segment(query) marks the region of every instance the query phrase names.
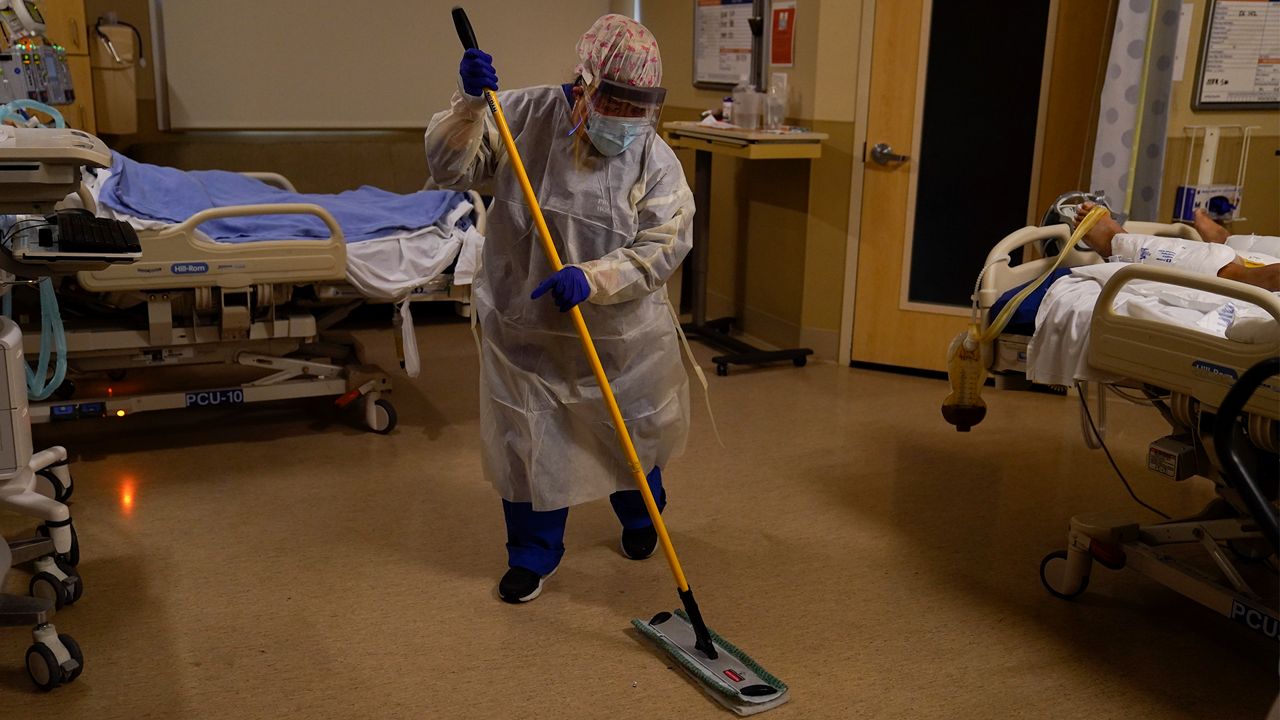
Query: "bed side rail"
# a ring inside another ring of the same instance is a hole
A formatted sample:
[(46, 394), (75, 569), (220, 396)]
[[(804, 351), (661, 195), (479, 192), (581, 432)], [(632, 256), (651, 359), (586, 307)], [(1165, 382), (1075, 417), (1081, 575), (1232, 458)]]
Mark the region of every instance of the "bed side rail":
[[(267, 215), (308, 214), (319, 218), (327, 227), (330, 233), (330, 238), (318, 242), (330, 243), (335, 242), (345, 247), (345, 240), (340, 226), (330, 213), (320, 205), (305, 203), (294, 204), (256, 204), (211, 208), (197, 212), (186, 220), (161, 232), (180, 232), (193, 235), (199, 225), (215, 220), (231, 217), (239, 217)], [(292, 240), (289, 242), (308, 242), (304, 240)]]
[[(266, 284), (291, 284), (338, 280), (346, 277), (347, 252), (342, 230), (331, 214), (322, 207), (311, 204), (260, 204), (206, 209), (177, 224), (155, 232), (142, 230), (139, 234), (144, 256), (133, 264), (111, 266), (101, 270), (80, 272), (77, 276), (81, 286), (92, 292), (110, 292), (203, 287), (240, 288)], [(305, 214), (319, 218), (327, 227), (330, 237), (316, 239), (260, 241), (241, 243), (219, 243), (203, 237), (195, 231), (203, 223), (228, 217)]]
[[(1213, 293), (1261, 307), (1280, 325), (1280, 300), (1273, 294), (1251, 285), (1204, 275), (1197, 275), (1161, 266), (1131, 263), (1117, 272), (1103, 288), (1095, 306), (1091, 329), (1090, 364), (1099, 370), (1124, 376), (1194, 397), (1211, 408), (1219, 408), (1227, 392), (1246, 369), (1280, 354), (1280, 342), (1248, 343), (1214, 336), (1201, 331), (1163, 321), (1124, 316), (1116, 312), (1115, 301), (1119, 292), (1131, 282), (1146, 280)], [(1272, 377), (1248, 402), (1245, 412), (1280, 420), (1280, 383)]]
[[(1015, 231), (999, 242), (988, 254), (985, 266), (990, 266), (983, 278), (979, 294), (979, 307), (984, 311), (988, 310), (1002, 294), (1011, 288), (1032, 281), (1056, 262), (1056, 256), (1025, 261), (1012, 267), (1007, 260), (1001, 263), (1000, 259), (1010, 257), (1013, 252), (1050, 240), (1057, 240), (1064, 245), (1069, 241), (1071, 233), (1070, 228), (1064, 224), (1043, 227), (1029, 226)], [(1062, 267), (1077, 267), (1102, 261), (1095, 253), (1072, 248)]]
[[(1062, 246), (1070, 240), (1071, 228), (1064, 224), (1043, 227), (1028, 226), (1014, 232), (1002, 240), (989, 252), (984, 266), (991, 266), (984, 277), (979, 294), (979, 307), (983, 310), (988, 310), (1002, 294), (1010, 289), (1031, 281), (1047, 270), (1056, 261), (1056, 256), (1025, 261), (1015, 266), (997, 261), (1020, 249), (1051, 240), (1057, 240)], [(1132, 233), (1195, 240), (1201, 239), (1193, 227), (1184, 223), (1161, 223), (1132, 221), (1124, 225), (1125, 230)], [(1103, 262), (1103, 258), (1090, 251), (1072, 248), (1061, 266), (1066, 268), (1077, 267)]]
[(487, 208), (481, 195), (476, 190), (471, 190), (466, 193), (469, 201), (471, 202), (474, 208), (473, 213), (473, 222), (477, 230), (481, 235), (485, 235), (487, 230)]
[(289, 192), (293, 193), (297, 193), (296, 188), (290, 180), (281, 174), (272, 172), (243, 172), (239, 174), (255, 179)]

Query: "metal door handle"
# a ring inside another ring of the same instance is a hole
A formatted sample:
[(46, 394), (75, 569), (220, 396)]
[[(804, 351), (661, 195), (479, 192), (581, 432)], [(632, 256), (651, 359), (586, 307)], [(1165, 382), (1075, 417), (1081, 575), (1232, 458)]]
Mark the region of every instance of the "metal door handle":
[(81, 48), (79, 25), (75, 18), (69, 20), (71, 27), (71, 39), (74, 47), (77, 49)]
[(909, 156), (894, 153), (893, 149), (889, 144), (883, 143), (878, 143), (871, 148), (871, 159), (878, 164), (883, 165), (888, 165), (892, 163), (904, 163), (910, 160)]

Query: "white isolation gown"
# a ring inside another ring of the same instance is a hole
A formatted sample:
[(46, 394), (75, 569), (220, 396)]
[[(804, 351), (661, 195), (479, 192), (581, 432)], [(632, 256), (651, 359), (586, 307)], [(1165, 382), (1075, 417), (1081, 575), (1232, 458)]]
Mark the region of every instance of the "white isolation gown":
[[(551, 273), (514, 171), (484, 100), (456, 93), (450, 110), (435, 115), (425, 135), (426, 155), (434, 183), (447, 189), (475, 189), (494, 198), (480, 268), (474, 281), (472, 299), (481, 335), (480, 412), (484, 472), (503, 498), (545, 511), (587, 502), (634, 486), (595, 379), (568, 314), (559, 312), (550, 297), (530, 300), (532, 290)], [(691, 248), (694, 202), (675, 152), (653, 132), (612, 158), (575, 149), (570, 106), (561, 87), (549, 86), (501, 92), (499, 100), (563, 262), (581, 267), (592, 286), (592, 297), (580, 306), (644, 467), (663, 466), (683, 449), (689, 426), (688, 381), (681, 361), (677, 327), (663, 286)]]

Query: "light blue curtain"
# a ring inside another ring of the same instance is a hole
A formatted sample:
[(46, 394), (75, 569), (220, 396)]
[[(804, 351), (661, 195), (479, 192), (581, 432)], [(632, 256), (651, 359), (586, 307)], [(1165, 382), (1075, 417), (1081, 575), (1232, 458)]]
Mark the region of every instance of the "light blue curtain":
[[(1173, 79), (1173, 63), (1178, 31), (1181, 0), (1120, 0), (1102, 95), (1091, 177), (1091, 189), (1104, 191), (1116, 209), (1126, 209), (1131, 218), (1139, 220), (1163, 220), (1159, 208)], [(1144, 73), (1146, 80), (1145, 94), (1143, 88)]]

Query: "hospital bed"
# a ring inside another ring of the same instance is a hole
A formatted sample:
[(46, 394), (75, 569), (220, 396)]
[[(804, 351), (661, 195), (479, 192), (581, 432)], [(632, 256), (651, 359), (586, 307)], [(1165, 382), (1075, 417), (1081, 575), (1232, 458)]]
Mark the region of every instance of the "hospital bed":
[[(1142, 395), (1164, 415), (1174, 432), (1151, 445), (1148, 467), (1179, 480), (1194, 474), (1213, 481), (1216, 499), (1193, 517), (1143, 524), (1102, 513), (1079, 514), (1071, 519), (1066, 550), (1049, 553), (1040, 565), (1041, 580), (1050, 594), (1068, 600), (1086, 591), (1094, 562), (1112, 569), (1129, 567), (1274, 640), (1280, 625), (1274, 605), (1275, 545), (1259, 531), (1259, 512), (1269, 517), (1273, 528), (1276, 509), (1277, 429), (1280, 424), (1280, 377), (1261, 380), (1225, 414), (1220, 410), (1235, 385), (1252, 368), (1265, 368), (1280, 355), (1279, 333), (1252, 343), (1220, 337), (1198, 329), (1123, 314), (1116, 309), (1116, 299), (1130, 285), (1144, 281), (1209, 292), (1261, 308), (1280, 326), (1280, 301), (1276, 294), (1244, 284), (1148, 264), (1132, 264), (1118, 270), (1104, 285), (1094, 307), (1089, 332), (1088, 366), (1114, 379), (1108, 385), (1127, 388)], [(1088, 249), (1066, 247), (1071, 233), (1066, 225), (1024, 228), (1008, 236), (991, 250), (977, 298), (982, 322), (989, 322), (989, 310), (1004, 293), (1041, 275), (1056, 258), (1041, 257), (1016, 264), (1003, 258), (1042, 255), (1043, 248), (1055, 245), (1068, 253), (1065, 266), (1080, 267), (1103, 262)], [(1000, 335), (986, 358), (998, 385), (1024, 385), (1030, 334)], [(1089, 448), (1104, 448), (1107, 389), (1099, 384), (1095, 411), (1089, 408), (1087, 384), (1080, 384), (1082, 428)], [(1224, 472), (1221, 441), (1215, 442), (1215, 429), (1247, 449), (1255, 472), (1271, 481), (1244, 486), (1237, 473)], [(1125, 225), (1128, 232), (1199, 240), (1190, 226), (1131, 222)], [(1232, 556), (1267, 560), (1266, 588), (1251, 586)], [(1198, 546), (1204, 554), (1195, 558), (1187, 553)], [(1248, 498), (1263, 496), (1265, 508)]]
[[(296, 398), (333, 396), (340, 407), (359, 405), (362, 420), (373, 432), (390, 433), (398, 420), (388, 397), (392, 380), (383, 370), (367, 362), (365, 348), (351, 337), (334, 331), (334, 326), (363, 303), (396, 301), (402, 308), (394, 316), (402, 338), (396, 345), (417, 358), (408, 302), (449, 301), (468, 304), (469, 287), (455, 283), (448, 269), (418, 283), (399, 298), (369, 297), (348, 282), (349, 249), (336, 219), (323, 208), (312, 204), (256, 204), (207, 208), (177, 223), (136, 222), (142, 254), (134, 263), (79, 270), (58, 279), (58, 298), (66, 316), (66, 354), (70, 370), (81, 376), (105, 374), (118, 382), (128, 371), (168, 366), (219, 365), (253, 369), (254, 379), (209, 385), (197, 381), (176, 391), (128, 393), (113, 384), (105, 395), (77, 397), (74, 383), (67, 383), (52, 400), (31, 403), (31, 419), (36, 422), (123, 416), (142, 411), (241, 404)], [(326, 238), (280, 240), (268, 237), (230, 243), (214, 241), (199, 228), (211, 220), (300, 213), (320, 219), (329, 230)], [(119, 219), (118, 214), (104, 211), (87, 181), (75, 189), (61, 205)], [(486, 221), (484, 203), (473, 193), (468, 197), (471, 224), (466, 238), (482, 238)], [(274, 173), (249, 173), (251, 177), (292, 192), (292, 182)], [(37, 351), (44, 338), (30, 331), (25, 339), (28, 355)], [(107, 152), (98, 139), (87, 136), (99, 151)], [(109, 159), (85, 167), (110, 168)]]

